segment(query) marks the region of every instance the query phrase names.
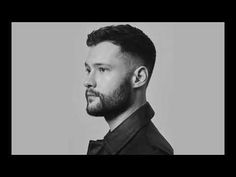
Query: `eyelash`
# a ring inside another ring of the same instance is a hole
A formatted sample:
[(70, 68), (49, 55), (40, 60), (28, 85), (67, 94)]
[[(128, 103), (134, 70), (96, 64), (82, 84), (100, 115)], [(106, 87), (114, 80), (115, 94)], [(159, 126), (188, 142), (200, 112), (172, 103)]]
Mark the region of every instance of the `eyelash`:
[[(98, 68), (99, 72), (104, 72), (109, 70), (105, 68), (100, 68), (102, 67)], [(88, 69), (85, 70), (87, 71), (85, 72), (90, 73), (90, 70)]]
[(86, 73), (90, 73), (90, 70), (88, 69), (86, 69)]
[(104, 68), (99, 68), (97, 69), (101, 72), (104, 72), (108, 69)]

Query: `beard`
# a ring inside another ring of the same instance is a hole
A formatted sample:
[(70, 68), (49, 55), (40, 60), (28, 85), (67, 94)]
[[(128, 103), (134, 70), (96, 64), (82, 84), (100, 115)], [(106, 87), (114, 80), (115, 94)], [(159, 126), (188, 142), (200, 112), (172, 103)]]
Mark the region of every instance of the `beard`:
[(91, 93), (95, 95), (95, 97), (89, 98), (87, 95), (88, 90), (86, 90), (86, 95), (87, 105), (86, 110), (89, 115), (96, 116), (103, 116), (111, 119), (117, 115), (118, 115), (123, 112), (128, 108), (130, 107), (131, 103), (131, 84), (129, 78), (127, 77), (120, 85), (117, 89), (115, 89), (112, 93), (108, 95), (102, 94), (98, 92), (92, 91), (88, 91)]

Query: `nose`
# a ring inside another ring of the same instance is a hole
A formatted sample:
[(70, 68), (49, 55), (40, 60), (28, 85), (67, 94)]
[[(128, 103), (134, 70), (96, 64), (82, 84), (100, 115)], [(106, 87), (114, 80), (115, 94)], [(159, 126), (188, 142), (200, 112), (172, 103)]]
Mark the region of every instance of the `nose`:
[(84, 81), (84, 86), (88, 88), (92, 87), (96, 87), (96, 82), (94, 78), (94, 76), (95, 75), (92, 74), (88, 75), (86, 79)]

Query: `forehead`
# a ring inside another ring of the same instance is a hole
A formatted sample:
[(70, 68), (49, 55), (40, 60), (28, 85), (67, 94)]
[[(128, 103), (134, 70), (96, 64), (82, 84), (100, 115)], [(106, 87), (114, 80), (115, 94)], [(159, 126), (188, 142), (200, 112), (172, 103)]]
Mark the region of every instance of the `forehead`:
[(102, 42), (94, 46), (90, 47), (88, 53), (88, 55), (86, 59), (86, 63), (90, 65), (94, 64), (95, 63), (101, 63), (113, 65), (120, 65), (124, 64), (124, 59), (122, 59), (122, 54), (120, 50), (120, 46), (114, 45), (113, 43), (109, 42)]

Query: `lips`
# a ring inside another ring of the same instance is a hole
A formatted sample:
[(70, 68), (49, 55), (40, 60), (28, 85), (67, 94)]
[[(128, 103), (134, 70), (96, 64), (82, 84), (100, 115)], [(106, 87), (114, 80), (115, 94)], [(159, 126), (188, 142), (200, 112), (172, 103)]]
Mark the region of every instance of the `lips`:
[(86, 93), (87, 96), (94, 96), (95, 98), (96, 95), (92, 93), (88, 93), (90, 92)]
[(90, 96), (96, 97), (96, 95), (88, 94), (87, 93), (88, 98)]

